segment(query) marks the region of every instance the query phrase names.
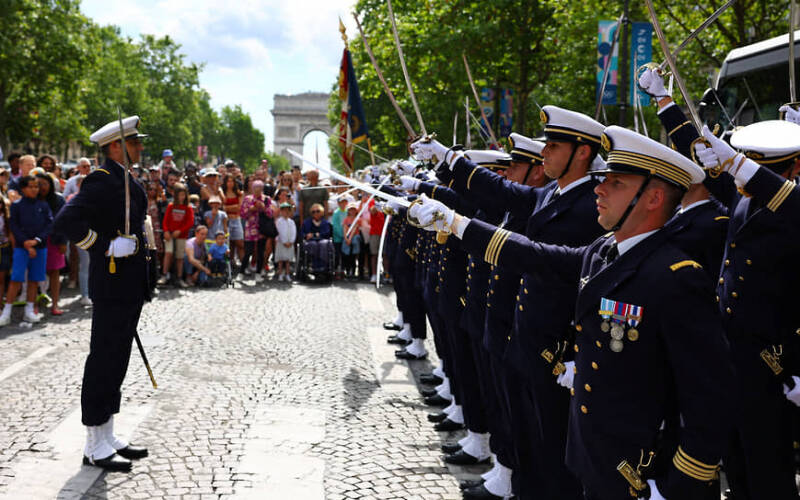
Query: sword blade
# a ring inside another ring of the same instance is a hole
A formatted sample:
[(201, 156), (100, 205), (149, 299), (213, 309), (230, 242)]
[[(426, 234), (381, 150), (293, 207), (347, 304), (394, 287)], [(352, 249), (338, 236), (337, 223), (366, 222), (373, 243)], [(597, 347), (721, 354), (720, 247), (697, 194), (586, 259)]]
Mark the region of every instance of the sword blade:
[(136, 342), (139, 351), (144, 363), (145, 367), (147, 371), (153, 387), (155, 389), (157, 388), (157, 384), (155, 380), (141, 341), (138, 332), (134, 332), (134, 338)]
[(419, 106), (417, 102), (407, 69), (405, 60), (397, 29), (392, 7), (391, 0), (387, 0), (387, 5), (391, 22), (393, 34), (404, 77), (406, 82), (409, 93), (423, 136), (428, 136), (427, 131), (420, 112)]
[(385, 241), (388, 227), (391, 220), (391, 215), (386, 215), (379, 242), (378, 257), (376, 268), (378, 274), (378, 278), (376, 280), (376, 289), (379, 290), (381, 283), (381, 277), (383, 273), (382, 264), (383, 266), (383, 250), (385, 245)]
[(645, 0), (646, 5), (656, 34), (669, 67), (672, 73), (674, 80), (678, 87), (688, 108), (693, 122), (698, 132), (702, 131), (702, 122), (699, 117), (696, 107), (689, 94), (683, 79), (681, 78), (677, 67), (670, 51), (669, 46), (657, 17), (652, 0)]
[(314, 162), (307, 159), (291, 149), (285, 150), (295, 158), (306, 163), (327, 174), (332, 178), (338, 180), (367, 193), (373, 194), (382, 199), (395, 202), (401, 206), (408, 208), (411, 204), (406, 200), (386, 193), (378, 190), (369, 185), (351, 178), (346, 177), (331, 169), (319, 165)]
[(353, 15), (360, 33), (361, 38), (372, 64), (383, 87), (398, 116), (410, 137), (414, 138), (418, 136), (411, 126), (398, 104), (393, 93), (390, 89), (376, 60), (370, 47), (358, 18), (354, 12)]
[(129, 180), (129, 173), (130, 163), (126, 146), (124, 134), (124, 128), (122, 120), (121, 111), (120, 107), (118, 105), (118, 118), (120, 133), (120, 143), (123, 153), (123, 158), (125, 163), (124, 167), (124, 187), (125, 191), (124, 204), (124, 235), (130, 235), (130, 203)]
[(471, 88), (482, 118), (492, 140), (493, 144), (499, 144), (495, 136), (491, 126), (487, 118), (481, 105), (479, 97), (474, 83), (469, 65), (466, 56), (464, 52), (462, 52), (462, 58)]
[[(678, 54), (693, 40), (705, 29), (711, 24), (729, 7), (737, 0), (729, 0), (717, 10), (699, 26), (693, 31), (687, 37), (672, 53), (673, 59), (676, 59)], [(658, 67), (663, 71), (667, 64), (666, 60), (661, 63), (662, 64)]]

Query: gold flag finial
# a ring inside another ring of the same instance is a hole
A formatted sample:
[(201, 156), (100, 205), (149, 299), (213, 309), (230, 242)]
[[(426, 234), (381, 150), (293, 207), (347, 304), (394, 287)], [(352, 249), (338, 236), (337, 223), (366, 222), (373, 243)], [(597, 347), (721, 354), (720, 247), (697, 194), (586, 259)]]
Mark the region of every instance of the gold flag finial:
[(339, 30), (341, 34), (341, 37), (346, 47), (348, 46), (348, 42), (346, 32), (346, 28), (341, 19), (341, 17), (339, 17)]

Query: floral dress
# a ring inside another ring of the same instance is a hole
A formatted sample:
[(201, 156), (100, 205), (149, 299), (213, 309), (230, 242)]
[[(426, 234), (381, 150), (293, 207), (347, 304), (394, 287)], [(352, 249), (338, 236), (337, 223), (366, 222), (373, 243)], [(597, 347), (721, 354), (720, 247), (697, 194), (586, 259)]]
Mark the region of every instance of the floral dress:
[[(256, 241), (265, 237), (259, 233), (259, 212), (267, 213), (267, 209), (270, 205), (265, 197), (255, 198), (254, 195), (246, 195), (241, 206), (240, 212), (244, 225), (244, 241)], [(264, 208), (260, 210), (256, 208), (256, 203), (257, 199), (261, 201), (265, 204)]]

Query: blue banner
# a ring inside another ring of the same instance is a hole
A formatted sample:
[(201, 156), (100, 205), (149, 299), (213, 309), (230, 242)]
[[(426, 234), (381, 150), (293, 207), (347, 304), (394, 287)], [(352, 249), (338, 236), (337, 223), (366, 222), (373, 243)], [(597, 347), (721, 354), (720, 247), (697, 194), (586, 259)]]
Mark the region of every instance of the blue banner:
[(617, 104), (618, 63), (619, 47), (618, 42), (614, 47), (613, 55), (611, 52), (611, 48), (617, 29), (617, 21), (602, 20), (598, 22), (598, 54), (597, 59), (598, 63), (596, 83), (596, 98), (600, 100), (599, 94), (601, 90), (604, 76), (604, 70), (608, 58), (612, 58), (609, 65), (609, 74), (602, 98), (602, 103), (606, 105), (613, 105)]
[(634, 106), (634, 98), (638, 92), (639, 101), (642, 106), (646, 106), (650, 103), (650, 99), (648, 95), (640, 90), (637, 85), (638, 74), (637, 71), (642, 65), (652, 61), (652, 40), (653, 32), (652, 25), (648, 22), (633, 22), (631, 31), (630, 74), (630, 106)]

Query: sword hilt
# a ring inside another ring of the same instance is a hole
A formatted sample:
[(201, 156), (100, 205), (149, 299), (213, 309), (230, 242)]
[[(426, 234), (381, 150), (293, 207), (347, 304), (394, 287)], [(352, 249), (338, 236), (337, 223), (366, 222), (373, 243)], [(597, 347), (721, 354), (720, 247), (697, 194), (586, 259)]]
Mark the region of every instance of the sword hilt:
[[(785, 106), (789, 106), (796, 111), (800, 109), (800, 102), (796, 101), (794, 102), (789, 102), (784, 104)], [(785, 112), (781, 111), (780, 113), (779, 111), (779, 119), (781, 120), (785, 120)]]

